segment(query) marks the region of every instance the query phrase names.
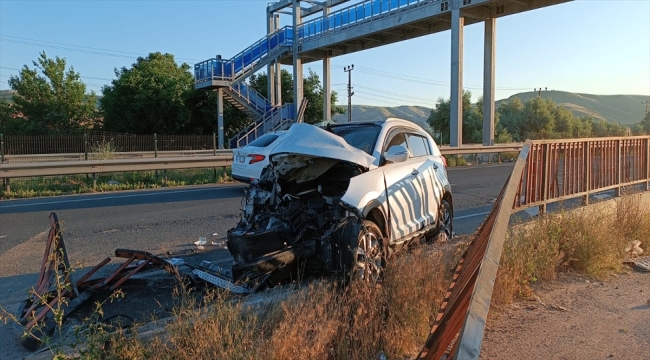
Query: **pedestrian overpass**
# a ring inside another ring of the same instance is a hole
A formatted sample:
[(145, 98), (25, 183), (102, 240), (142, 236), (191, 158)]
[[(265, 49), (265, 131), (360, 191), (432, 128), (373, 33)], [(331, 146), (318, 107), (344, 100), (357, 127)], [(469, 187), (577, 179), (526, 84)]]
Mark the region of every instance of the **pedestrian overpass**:
[[(230, 148), (242, 146), (266, 132), (285, 128), (293, 122), (303, 97), (302, 81), (303, 77), (302, 64), (323, 60), (324, 120), (329, 120), (331, 116), (330, 97), (331, 93), (330, 64), (331, 58), (439, 32), (451, 30), (451, 146), (460, 146), (462, 142), (462, 120), (463, 26), (480, 22), (485, 22), (484, 63), (484, 108), (483, 145), (492, 145), (494, 140), (495, 39), (497, 18), (571, 1), (567, 0), (365, 0), (342, 8), (349, 0), (304, 1), (294, 0), (281, 0), (267, 6), (267, 24), (268, 34), (231, 58), (225, 60), (218, 56), (195, 65), (195, 88), (218, 91), (218, 121), (219, 147), (223, 148), (223, 99), (253, 117), (256, 121), (230, 140)], [(294, 104), (283, 104), (280, 97), (281, 91), (280, 70), (282, 65), (293, 66)], [(246, 78), (266, 67), (268, 74), (267, 98), (246, 85)], [(285, 13), (289, 9), (293, 20), (290, 26), (279, 27), (279, 13)], [(300, 3), (308, 3), (309, 7), (302, 7)]]

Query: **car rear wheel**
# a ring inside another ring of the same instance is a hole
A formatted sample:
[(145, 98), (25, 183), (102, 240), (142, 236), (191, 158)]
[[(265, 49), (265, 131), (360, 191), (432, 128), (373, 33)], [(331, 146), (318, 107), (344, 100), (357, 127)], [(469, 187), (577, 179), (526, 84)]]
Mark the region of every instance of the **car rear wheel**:
[(381, 282), (384, 272), (386, 264), (383, 239), (383, 235), (380, 229), (374, 222), (367, 220), (363, 220), (358, 239), (356, 271), (356, 277), (364, 281), (375, 283)]

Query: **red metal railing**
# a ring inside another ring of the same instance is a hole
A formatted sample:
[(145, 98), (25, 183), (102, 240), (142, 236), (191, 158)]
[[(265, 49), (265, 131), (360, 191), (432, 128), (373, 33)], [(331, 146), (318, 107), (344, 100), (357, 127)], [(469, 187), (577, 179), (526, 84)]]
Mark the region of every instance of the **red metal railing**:
[(544, 212), (548, 203), (582, 196), (587, 204), (589, 194), (614, 189), (619, 196), (621, 187), (643, 184), (644, 190), (650, 190), (650, 136), (634, 137), (563, 140), (528, 140), (520, 152), (513, 171), (496, 201), (490, 213), (475, 233), (467, 249), (456, 267), (454, 275), (429, 335), (417, 358), (423, 360), (458, 359), (478, 359), (495, 279), (511, 214), (515, 211), (539, 205)]
[(545, 211), (546, 205), (550, 203), (576, 197), (583, 197), (584, 202), (588, 203), (590, 194), (615, 189), (617, 197), (623, 187), (645, 183), (645, 190), (650, 190), (650, 136), (632, 137), (600, 138), (559, 140), (540, 140), (532, 142), (528, 158), (515, 200), (514, 209), (520, 209), (539, 206), (541, 211)]

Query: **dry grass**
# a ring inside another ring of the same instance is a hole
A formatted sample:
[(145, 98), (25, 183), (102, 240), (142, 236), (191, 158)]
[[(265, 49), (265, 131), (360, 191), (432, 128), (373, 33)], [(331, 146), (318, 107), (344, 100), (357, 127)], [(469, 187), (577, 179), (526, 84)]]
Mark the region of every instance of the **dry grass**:
[(558, 273), (565, 271), (576, 271), (595, 278), (603, 278), (612, 273), (622, 269), (622, 261), (630, 256), (625, 251), (626, 246), (633, 240), (641, 240), (641, 247), (647, 250), (650, 244), (650, 209), (641, 208), (638, 196), (630, 196), (619, 199), (615, 213), (600, 213), (583, 211), (563, 212), (558, 215), (543, 217), (528, 225), (512, 229), (504, 246), (500, 268), (496, 281), (493, 298), (493, 304), (506, 304), (512, 301), (518, 296), (529, 297), (532, 291), (531, 285), (540, 281), (554, 280)]
[[(108, 340), (103, 337), (96, 339), (102, 343), (91, 347), (95, 349), (105, 349), (100, 356), (104, 358), (127, 359), (154, 358), (159, 359), (188, 359), (207, 358), (232, 359), (376, 359), (382, 352), (390, 358), (410, 358), (419, 351), (427, 336), (452, 274), (450, 270), (459, 259), (460, 253), (455, 246), (444, 252), (434, 246), (419, 247), (393, 260), (389, 266), (383, 286), (375, 286), (356, 282), (345, 288), (327, 279), (316, 280), (291, 293), (285, 301), (263, 305), (249, 306), (222, 293), (213, 293), (208, 300), (209, 306), (198, 307), (191, 301), (187, 301), (175, 311), (177, 320), (166, 326), (165, 336), (144, 342), (121, 331)], [(87, 358), (96, 358), (99, 353), (95, 351), (83, 356)]]

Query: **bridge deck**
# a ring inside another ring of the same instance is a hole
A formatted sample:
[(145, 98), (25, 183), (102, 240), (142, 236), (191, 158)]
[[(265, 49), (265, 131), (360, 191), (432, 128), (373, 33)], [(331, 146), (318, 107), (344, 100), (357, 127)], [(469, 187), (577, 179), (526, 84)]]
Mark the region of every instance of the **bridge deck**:
[[(373, 48), (451, 29), (451, 10), (452, 2), (448, 0), (368, 0), (336, 11), (325, 17), (320, 17), (306, 22), (299, 27), (300, 54), (303, 63), (321, 60), (326, 55), (333, 57)], [(571, 1), (573, 0), (464, 0), (460, 5), (461, 15), (465, 17), (465, 25), (481, 22), (488, 18), (497, 18)], [(288, 54), (280, 59), (282, 64), (292, 64), (292, 58)]]

